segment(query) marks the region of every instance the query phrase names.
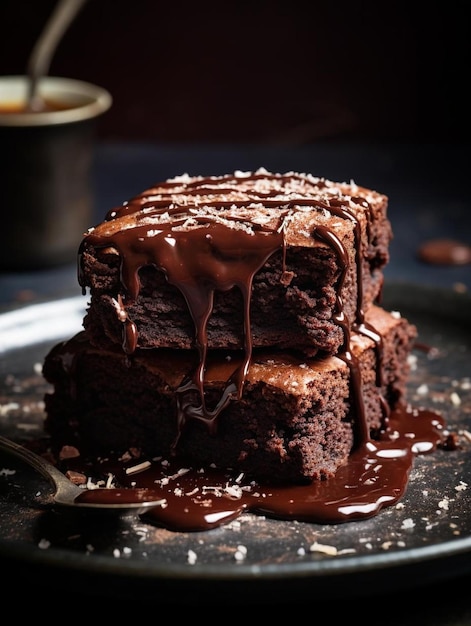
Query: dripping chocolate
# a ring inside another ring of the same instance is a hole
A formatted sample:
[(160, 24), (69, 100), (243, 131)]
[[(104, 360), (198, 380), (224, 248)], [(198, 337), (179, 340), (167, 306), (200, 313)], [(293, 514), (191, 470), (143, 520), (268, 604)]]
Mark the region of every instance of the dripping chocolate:
[[(441, 417), (423, 412), (418, 418), (407, 410), (405, 400), (409, 356), (418, 330), (400, 315), (382, 309), (380, 300), (392, 233), (385, 195), (350, 183), (337, 183), (300, 173), (273, 174), (263, 169), (222, 176), (196, 177), (184, 176), (160, 183), (108, 213), (104, 221), (85, 234), (78, 253), (79, 283), (90, 298), (82, 334), (55, 347), (45, 360), (44, 375), (55, 387), (46, 398), (46, 426), (53, 440), (77, 446), (85, 455), (129, 450), (154, 460), (153, 471), (139, 476), (139, 483), (152, 483), (171, 504), (148, 515), (157, 523), (184, 530), (208, 528), (207, 491), (202, 483), (210, 478), (222, 487), (242, 475), (238, 489), (212, 499), (210, 510), (218, 507), (217, 526), (247, 510), (285, 519), (338, 522), (369, 517), (397, 501), (404, 492), (414, 455), (440, 446), (445, 425)], [(167, 487), (166, 473), (181, 466), (188, 470)], [(192, 496), (176, 499), (173, 489)], [(205, 467), (204, 480), (197, 472)]]

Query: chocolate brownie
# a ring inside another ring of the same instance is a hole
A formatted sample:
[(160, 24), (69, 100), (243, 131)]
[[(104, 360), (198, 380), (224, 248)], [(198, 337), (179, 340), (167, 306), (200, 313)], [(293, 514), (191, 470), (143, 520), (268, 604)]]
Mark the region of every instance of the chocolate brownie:
[(196, 387), (184, 383), (198, 363), (198, 351), (164, 348), (149, 350), (137, 348), (130, 357), (119, 346), (111, 345), (106, 350), (91, 343), (84, 332), (54, 347), (44, 360), (44, 375), (54, 388), (45, 398), (47, 416), (45, 426), (56, 445), (71, 444), (83, 451), (106, 454), (112, 450), (119, 452), (135, 447), (150, 456), (188, 458), (194, 464), (232, 467), (260, 479), (298, 483), (332, 476), (347, 459), (355, 443), (378, 435), (387, 422), (389, 410), (401, 403), (404, 396), (408, 372), (408, 357), (416, 335), (416, 328), (401, 316), (372, 305), (364, 317), (364, 332), (353, 332), (347, 348), (337, 356), (307, 357), (296, 352), (271, 349), (254, 349), (239, 398), (232, 397), (221, 412), (214, 410), (228, 391), (234, 395), (235, 388), (228, 383), (244, 358), (243, 351), (211, 350), (204, 375), (204, 402), (208, 405), (202, 418), (199, 411), (184, 410), (201, 402)]
[(261, 169), (256, 172), (236, 172), (232, 175), (200, 177), (182, 176), (157, 184), (107, 214), (105, 220), (85, 234), (80, 247), (79, 280), (85, 294), (89, 289), (90, 299), (84, 324), (90, 344), (107, 349), (114, 345), (123, 345), (126, 352), (131, 353), (137, 348), (165, 348), (190, 349), (203, 345), (210, 349), (247, 349), (265, 347), (297, 350), (308, 356), (335, 354), (344, 346), (344, 333), (336, 318), (340, 299), (342, 311), (351, 323), (361, 323), (363, 315), (380, 296), (383, 283), (383, 269), (389, 259), (389, 244), (393, 233), (387, 215), (388, 198), (384, 195), (353, 183), (338, 183), (300, 173), (274, 174)]

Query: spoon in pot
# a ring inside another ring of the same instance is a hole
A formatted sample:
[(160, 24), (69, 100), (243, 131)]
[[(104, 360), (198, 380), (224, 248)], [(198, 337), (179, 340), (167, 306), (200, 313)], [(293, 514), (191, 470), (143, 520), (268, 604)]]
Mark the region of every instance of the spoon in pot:
[(48, 479), (55, 488), (55, 493), (53, 497), (54, 504), (71, 509), (78, 509), (82, 511), (94, 511), (98, 512), (113, 511), (117, 513), (124, 513), (130, 511), (143, 512), (143, 510), (152, 507), (165, 505), (165, 501), (150, 489), (142, 488), (103, 488), (89, 489), (80, 487), (72, 482), (57, 468), (42, 457), (23, 446), (0, 435), (0, 450), (4, 451), (23, 460)]
[(81, 8), (87, 0), (59, 0), (39, 37), (32, 51), (28, 61), (27, 70), (29, 81), (27, 103), (27, 110), (34, 112), (41, 112), (44, 108), (44, 100), (39, 96), (37, 87), (40, 77), (48, 73), (50, 64), (54, 53), (63, 35)]

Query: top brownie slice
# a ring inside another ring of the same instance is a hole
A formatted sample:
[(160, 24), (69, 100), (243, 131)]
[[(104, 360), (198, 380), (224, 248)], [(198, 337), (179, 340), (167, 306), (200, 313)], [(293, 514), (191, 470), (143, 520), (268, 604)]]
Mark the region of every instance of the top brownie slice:
[(193, 177), (185, 175), (159, 183), (108, 213), (104, 221), (86, 233), (79, 249), (79, 281), (85, 294), (88, 288), (91, 295), (83, 325), (93, 346), (106, 348), (120, 343), (129, 354), (137, 348), (249, 349), (253, 347), (292, 348), (310, 356), (339, 353), (345, 341), (344, 319), (348, 325), (362, 324), (364, 314), (380, 295), (383, 283), (383, 269), (389, 259), (389, 244), (393, 233), (387, 215), (388, 199), (384, 194), (349, 183), (339, 183), (301, 173), (272, 173), (260, 168), (257, 172), (237, 172), (223, 176)]

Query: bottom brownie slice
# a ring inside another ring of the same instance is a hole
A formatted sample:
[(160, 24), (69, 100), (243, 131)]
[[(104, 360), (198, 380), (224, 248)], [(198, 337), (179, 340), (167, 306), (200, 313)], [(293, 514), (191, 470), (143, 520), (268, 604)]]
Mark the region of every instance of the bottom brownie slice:
[[(254, 351), (240, 399), (232, 399), (218, 416), (212, 429), (202, 419), (188, 419), (182, 424), (177, 418), (176, 391), (191, 373), (198, 359), (194, 351), (161, 349), (139, 350), (129, 358), (120, 350), (102, 350), (90, 345), (84, 332), (54, 347), (44, 359), (43, 374), (53, 389), (45, 397), (46, 417), (45, 426), (57, 450), (64, 444), (77, 446), (82, 453), (103, 454), (137, 448), (145, 455), (167, 457), (175, 454), (197, 466), (210, 464), (243, 472), (257, 479), (298, 483), (331, 477), (347, 459), (361, 430), (361, 420), (372, 438), (383, 427), (389, 410), (397, 406), (404, 396), (409, 369), (408, 360), (416, 335), (416, 328), (401, 316), (373, 305), (366, 318), (367, 327), (375, 330), (380, 340), (358, 333), (352, 335), (350, 346), (351, 360), (342, 356), (310, 359), (291, 352)], [(223, 350), (211, 352), (205, 375), (205, 401), (208, 407), (216, 405), (241, 355)], [(352, 360), (360, 377), (352, 375)]]

